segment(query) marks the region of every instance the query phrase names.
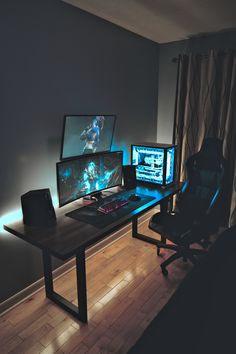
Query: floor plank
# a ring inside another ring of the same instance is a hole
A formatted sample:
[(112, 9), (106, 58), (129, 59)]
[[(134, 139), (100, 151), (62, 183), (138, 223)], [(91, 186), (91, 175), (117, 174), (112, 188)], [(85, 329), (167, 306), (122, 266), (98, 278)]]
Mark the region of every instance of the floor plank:
[[(164, 250), (161, 257), (156, 256), (156, 246), (132, 238), (130, 232), (126, 235), (86, 260), (89, 318), (88, 324), (83, 324), (76, 320), (46, 298), (43, 289), (4, 315), (0, 319), (0, 354), (28, 353), (57, 354), (88, 353), (92, 354), (101, 353), (126, 353), (141, 335), (147, 326), (163, 307), (191, 268), (191, 264), (183, 264), (182, 259), (169, 266), (169, 274), (168, 279), (162, 275), (159, 265), (172, 251)], [(73, 268), (55, 282), (55, 289), (61, 294), (76, 303), (77, 299), (77, 294), (75, 286), (75, 269)], [(140, 227), (140, 231), (152, 237), (153, 233), (148, 229), (146, 221)]]

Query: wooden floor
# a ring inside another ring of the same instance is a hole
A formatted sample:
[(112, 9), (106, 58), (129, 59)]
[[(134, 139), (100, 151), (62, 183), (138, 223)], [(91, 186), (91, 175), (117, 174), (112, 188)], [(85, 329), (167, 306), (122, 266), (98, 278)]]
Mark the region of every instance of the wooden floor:
[[(170, 253), (166, 250), (162, 251), (163, 257), (156, 257), (156, 247), (138, 240), (131, 237), (131, 233), (127, 233), (125, 236), (86, 260), (89, 316), (89, 324), (82, 324), (45, 298), (44, 290), (41, 290), (0, 318), (0, 353), (30, 354), (71, 353), (126, 353), (141, 335), (144, 330), (163, 307), (191, 268), (191, 264), (183, 263), (181, 259), (169, 267), (169, 275), (166, 279), (161, 273), (159, 265)], [(75, 272), (73, 269), (55, 281), (55, 290), (76, 303)], [(139, 231), (151, 235), (155, 235), (147, 229), (147, 221), (140, 226)]]

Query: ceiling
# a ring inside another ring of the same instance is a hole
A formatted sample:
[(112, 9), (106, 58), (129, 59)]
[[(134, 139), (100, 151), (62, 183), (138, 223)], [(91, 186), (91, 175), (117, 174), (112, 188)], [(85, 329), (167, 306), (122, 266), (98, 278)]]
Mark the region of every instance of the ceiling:
[(61, 0), (95, 15), (142, 36), (158, 43), (165, 43), (184, 39), (204, 33), (209, 33), (236, 28), (236, 0)]

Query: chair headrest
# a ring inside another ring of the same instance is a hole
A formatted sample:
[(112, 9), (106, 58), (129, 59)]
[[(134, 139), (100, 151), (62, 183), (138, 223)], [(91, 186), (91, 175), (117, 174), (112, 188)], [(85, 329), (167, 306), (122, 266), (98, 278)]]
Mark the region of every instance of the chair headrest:
[(190, 174), (192, 170), (193, 166), (195, 166), (195, 168), (207, 170), (220, 171), (223, 165), (224, 168), (225, 166), (225, 160), (223, 156), (222, 149), (223, 144), (221, 140), (216, 138), (206, 138), (203, 142), (200, 151), (189, 158), (186, 163), (186, 166), (188, 170), (188, 174)]
[(204, 156), (214, 157), (219, 156), (217, 157), (222, 157), (223, 155), (222, 151), (223, 143), (220, 139), (211, 137), (204, 139), (200, 151), (200, 153), (206, 155)]

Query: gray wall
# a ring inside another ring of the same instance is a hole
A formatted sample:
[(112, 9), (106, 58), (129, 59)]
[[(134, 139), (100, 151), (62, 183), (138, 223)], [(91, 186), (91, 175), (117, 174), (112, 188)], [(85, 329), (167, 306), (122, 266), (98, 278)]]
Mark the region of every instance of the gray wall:
[(158, 99), (158, 116), (157, 139), (158, 142), (172, 143), (173, 126), (174, 114), (175, 96), (177, 72), (177, 63), (172, 63), (172, 58), (177, 57), (181, 54), (193, 52), (194, 53), (203, 53), (214, 48), (236, 48), (236, 31), (231, 31), (229, 32), (223, 32), (216, 34), (202, 36), (183, 41), (174, 42), (160, 45), (159, 62), (159, 76)]
[[(1, 45), (0, 66), (1, 71), (0, 90), (1, 103), (0, 108), (1, 125), (0, 134), (1, 167), (0, 172), (1, 188), (0, 217), (20, 208), (20, 196), (29, 190), (49, 187), (53, 196), (56, 192), (55, 162), (59, 160), (60, 140), (63, 115), (68, 113), (73, 114), (115, 113), (117, 117), (113, 149), (124, 149), (126, 164), (129, 160), (129, 146), (133, 141), (156, 140), (157, 89), (158, 83), (158, 45), (64, 3), (59, 0), (13, 0), (0, 2), (0, 41)], [(41, 254), (38, 250), (8, 233), (0, 233), (0, 300), (2, 301), (35, 281), (42, 276)]]

